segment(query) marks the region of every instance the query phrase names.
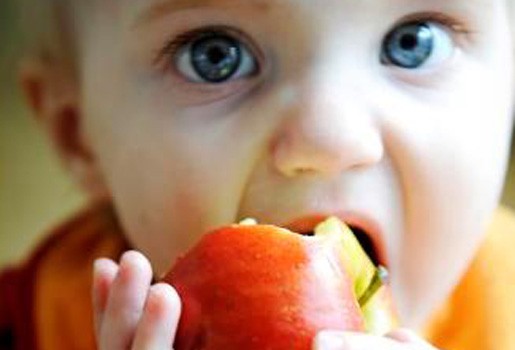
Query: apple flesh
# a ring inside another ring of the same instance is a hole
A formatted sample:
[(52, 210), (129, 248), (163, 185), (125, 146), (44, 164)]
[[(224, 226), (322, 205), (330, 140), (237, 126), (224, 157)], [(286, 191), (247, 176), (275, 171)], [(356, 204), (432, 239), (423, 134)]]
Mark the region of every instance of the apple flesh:
[[(219, 229), (205, 235), (195, 247), (177, 261), (163, 280), (176, 288), (182, 300), (182, 312), (174, 350), (258, 350), (311, 349), (314, 336), (323, 329), (383, 332), (395, 326), (395, 316), (376, 267), (372, 263), (348, 227), (335, 218), (330, 218), (315, 228), (315, 236), (304, 236), (276, 226), (247, 224), (233, 225)], [(360, 298), (365, 298), (365, 305), (360, 305)]]

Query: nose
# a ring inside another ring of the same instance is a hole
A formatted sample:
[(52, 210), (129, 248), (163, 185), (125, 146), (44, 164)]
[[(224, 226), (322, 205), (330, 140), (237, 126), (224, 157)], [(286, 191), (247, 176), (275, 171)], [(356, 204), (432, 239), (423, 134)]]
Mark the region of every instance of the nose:
[(337, 85), (319, 86), (312, 84), (309, 92), (298, 94), (288, 106), (282, 111), (283, 122), (279, 127), (272, 144), (272, 156), (275, 167), (283, 175), (290, 177), (302, 174), (307, 175), (335, 175), (347, 170), (368, 167), (380, 161), (384, 154), (384, 147), (379, 126), (375, 124), (373, 119), (366, 109), (366, 105), (355, 92), (339, 90)]

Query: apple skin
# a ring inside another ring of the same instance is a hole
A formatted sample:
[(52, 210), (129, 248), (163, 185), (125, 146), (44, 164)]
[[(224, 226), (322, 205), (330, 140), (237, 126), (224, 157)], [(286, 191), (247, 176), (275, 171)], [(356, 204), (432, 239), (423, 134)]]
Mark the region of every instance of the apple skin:
[(354, 331), (366, 331), (365, 320), (354, 290), (354, 282), (341, 257), (341, 249), (337, 249), (331, 235), (302, 236), (273, 225), (232, 225), (214, 231), (203, 236), (199, 243), (185, 255), (178, 259), (164, 280), (175, 287), (182, 299), (182, 313), (174, 346), (174, 350), (279, 350), (290, 349), (311, 350), (314, 336), (320, 331), (326, 329)]

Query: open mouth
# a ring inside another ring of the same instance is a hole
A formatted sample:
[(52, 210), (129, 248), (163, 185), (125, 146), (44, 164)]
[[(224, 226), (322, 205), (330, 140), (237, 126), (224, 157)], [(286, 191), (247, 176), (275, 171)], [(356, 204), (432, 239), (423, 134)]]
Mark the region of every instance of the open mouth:
[[(385, 262), (381, 258), (378, 247), (376, 245), (370, 235), (366, 233), (366, 231), (354, 225), (348, 225), (358, 240), (361, 246), (366, 253), (369, 257), (375, 266), (380, 266), (378, 265), (386, 266)], [(302, 232), (296, 231), (302, 235), (310, 237), (315, 235), (313, 230), (310, 230)]]
[(369, 257), (371, 259), (375, 266), (383, 265), (380, 259), (379, 255), (378, 250), (375, 246), (373, 241), (369, 235), (363, 230), (357, 227), (349, 226), (355, 235), (364, 250)]

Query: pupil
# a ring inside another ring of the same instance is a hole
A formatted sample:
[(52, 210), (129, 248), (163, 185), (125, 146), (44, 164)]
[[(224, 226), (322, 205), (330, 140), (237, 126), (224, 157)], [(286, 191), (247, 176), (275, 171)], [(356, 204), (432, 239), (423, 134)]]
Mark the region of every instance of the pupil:
[(192, 44), (191, 51), (191, 63), (197, 74), (204, 80), (211, 83), (220, 83), (226, 81), (237, 72), (241, 62), (241, 51), (239, 43), (235, 40), (228, 36), (216, 34), (212, 34), (196, 41)]
[(401, 38), (400, 45), (403, 50), (412, 50), (416, 47), (418, 43), (417, 38), (413, 35), (405, 35)]
[(225, 55), (224, 50), (219, 47), (215, 47), (211, 49), (207, 54), (209, 61), (214, 64), (218, 64), (224, 59)]

